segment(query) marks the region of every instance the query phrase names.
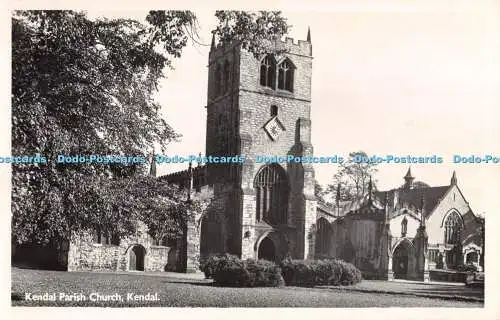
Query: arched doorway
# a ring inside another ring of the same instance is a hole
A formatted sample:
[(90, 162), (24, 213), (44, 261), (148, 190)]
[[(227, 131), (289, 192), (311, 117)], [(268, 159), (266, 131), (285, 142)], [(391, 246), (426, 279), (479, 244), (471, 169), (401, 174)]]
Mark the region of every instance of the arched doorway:
[(269, 261), (273, 261), (273, 263), (276, 259), (276, 251), (275, 246), (273, 242), (270, 238), (266, 237), (261, 241), (261, 242), (259, 246), (258, 253), (258, 259), (268, 260)]
[(409, 253), (408, 246), (402, 242), (395, 249), (393, 253), (392, 265), (392, 269), (394, 274), (394, 278), (399, 279), (408, 279), (408, 271)]
[(129, 270), (134, 271), (144, 271), (144, 265), (146, 252), (145, 248), (141, 245), (134, 245), (130, 250), (129, 257), (130, 255), (129, 264)]
[(288, 199), (289, 197), (289, 185), (287, 175), (284, 169), (279, 164), (270, 164), (262, 167), (257, 174), (254, 181), (254, 186), (256, 193), (256, 221), (264, 221), (272, 225), (287, 224)]

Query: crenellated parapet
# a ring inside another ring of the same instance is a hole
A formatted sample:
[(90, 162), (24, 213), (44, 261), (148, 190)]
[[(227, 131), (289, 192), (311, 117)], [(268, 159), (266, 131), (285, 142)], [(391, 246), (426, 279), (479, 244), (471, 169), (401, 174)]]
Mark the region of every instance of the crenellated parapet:
[(198, 166), (191, 169), (188, 169), (176, 172), (159, 177), (160, 180), (169, 182), (169, 183), (177, 185), (182, 188), (185, 189), (189, 188), (192, 179), (192, 187), (195, 192), (200, 192), (202, 188), (210, 185), (208, 177), (208, 171), (207, 166)]
[[(272, 51), (284, 52), (288, 54), (298, 55), (303, 56), (312, 56), (312, 43), (307, 40), (301, 40), (295, 41), (295, 39), (290, 37), (285, 37), (285, 40), (279, 39), (273, 42), (269, 42), (269, 47), (274, 49)], [(227, 44), (224, 44), (220, 42), (215, 46), (215, 38), (212, 41), (212, 47), (209, 54), (209, 64), (211, 64), (215, 61), (225, 56), (229, 51), (240, 50), (241, 48), (241, 42), (237, 41), (233, 41)]]

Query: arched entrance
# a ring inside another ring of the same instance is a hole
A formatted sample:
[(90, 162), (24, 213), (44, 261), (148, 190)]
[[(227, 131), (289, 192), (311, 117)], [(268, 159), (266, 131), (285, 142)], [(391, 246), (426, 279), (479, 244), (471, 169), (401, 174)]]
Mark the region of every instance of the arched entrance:
[(408, 279), (408, 271), (409, 253), (408, 246), (401, 242), (395, 249), (393, 253), (392, 265), (392, 269), (394, 273), (394, 278), (399, 279)]
[(130, 250), (129, 255), (130, 259), (129, 260), (129, 270), (134, 271), (144, 271), (144, 265), (146, 252), (145, 248), (141, 245), (134, 245)]
[(265, 237), (261, 242), (259, 246), (258, 253), (258, 259), (268, 260), (269, 261), (273, 261), (273, 263), (276, 259), (276, 250), (275, 246), (273, 242), (269, 237)]

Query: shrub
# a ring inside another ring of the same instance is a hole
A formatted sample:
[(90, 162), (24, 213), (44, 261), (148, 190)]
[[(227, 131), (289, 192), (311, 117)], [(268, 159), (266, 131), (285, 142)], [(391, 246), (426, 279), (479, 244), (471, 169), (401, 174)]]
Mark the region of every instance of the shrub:
[(286, 285), (281, 274), (281, 268), (274, 263), (266, 260), (257, 260), (247, 259), (244, 263), (249, 276), (249, 286), (254, 287), (265, 287), (271, 286), (273, 287), (282, 286)]
[(208, 278), (213, 278), (213, 276), (218, 268), (219, 268), (219, 264), (223, 261), (236, 261), (240, 259), (237, 256), (229, 254), (225, 253), (227, 254), (219, 254), (211, 256), (207, 258), (200, 258), (199, 260), (200, 262), (199, 267), (201, 271), (205, 274), (205, 278), (210, 279)]
[(457, 271), (466, 272), (477, 272), (478, 270), (477, 266), (473, 265), (474, 264), (470, 264), (464, 265), (463, 264), (458, 266), (457, 267)]
[(283, 277), (287, 285), (302, 286), (310, 287), (317, 285), (350, 285), (358, 283), (362, 280), (361, 272), (353, 265), (341, 260), (336, 259), (334, 260), (284, 260), (280, 265)]
[(275, 287), (284, 285), (284, 281), (281, 275), (281, 269), (275, 263), (263, 260), (250, 260), (243, 261), (234, 255), (226, 254), (212, 256), (206, 259), (200, 259), (200, 268), (204, 273), (206, 278), (210, 278), (214, 279), (215, 284), (220, 286), (239, 287), (265, 287), (270, 286)]

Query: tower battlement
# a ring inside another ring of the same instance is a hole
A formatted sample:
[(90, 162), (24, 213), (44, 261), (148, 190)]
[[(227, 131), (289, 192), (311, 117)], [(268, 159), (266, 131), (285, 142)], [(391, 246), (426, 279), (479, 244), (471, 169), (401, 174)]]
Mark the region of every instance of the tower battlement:
[[(284, 53), (305, 56), (312, 56), (312, 43), (308, 40), (301, 40), (295, 41), (295, 39), (291, 37), (285, 37), (283, 41), (283, 39), (276, 40), (273, 44), (269, 44), (275, 49), (279, 51), (284, 51)], [(229, 51), (241, 49), (240, 42), (235, 41), (225, 45), (219, 42), (216, 46), (214, 41), (209, 54), (209, 63), (210, 63), (226, 55)], [(307, 37), (310, 39), (310, 36)]]

